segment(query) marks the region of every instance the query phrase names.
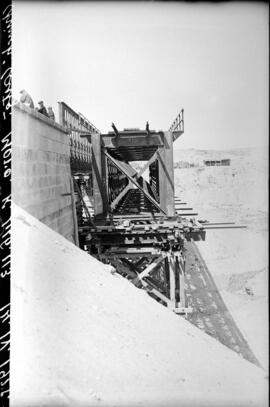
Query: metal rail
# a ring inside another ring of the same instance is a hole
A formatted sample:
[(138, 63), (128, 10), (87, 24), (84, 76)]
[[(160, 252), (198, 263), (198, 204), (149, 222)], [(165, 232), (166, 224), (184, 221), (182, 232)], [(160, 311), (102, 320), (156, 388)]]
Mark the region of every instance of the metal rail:
[(181, 109), (179, 113), (173, 122), (169, 129), (170, 132), (184, 132), (184, 109)]
[(64, 102), (58, 102), (59, 110), (59, 122), (61, 125), (69, 130), (70, 158), (71, 169), (73, 173), (76, 172), (91, 172), (92, 160), (92, 149), (90, 144), (87, 139), (81, 137), (82, 132), (87, 134), (91, 133), (100, 134), (100, 131), (87, 119), (80, 113), (76, 112)]

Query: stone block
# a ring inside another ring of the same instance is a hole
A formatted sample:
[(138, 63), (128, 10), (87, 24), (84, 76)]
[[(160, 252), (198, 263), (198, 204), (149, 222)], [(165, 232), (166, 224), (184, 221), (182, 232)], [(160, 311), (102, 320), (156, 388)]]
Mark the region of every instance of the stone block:
[(64, 128), (56, 123), (52, 122), (38, 113), (24, 106), (17, 106), (14, 110), (12, 120), (13, 131), (12, 148), (13, 159), (12, 176), (12, 192), (14, 201), (40, 220), (73, 241), (74, 228), (72, 215), (71, 200), (69, 196), (64, 197), (60, 194), (70, 192), (70, 156), (69, 137)]

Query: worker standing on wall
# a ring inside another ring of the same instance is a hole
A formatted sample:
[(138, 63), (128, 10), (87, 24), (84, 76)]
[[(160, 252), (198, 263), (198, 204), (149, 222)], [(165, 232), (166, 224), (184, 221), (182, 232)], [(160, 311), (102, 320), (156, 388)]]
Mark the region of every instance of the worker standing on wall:
[(40, 106), (41, 107), (37, 109), (38, 112), (46, 116), (47, 117), (49, 117), (48, 114), (46, 107), (45, 108), (44, 103), (43, 101), (39, 101), (38, 103)]
[(21, 90), (20, 92), (21, 96), (20, 98), (20, 102), (23, 103), (31, 108), (34, 108), (34, 104), (32, 99), (31, 97), (26, 90)]
[(51, 120), (55, 121), (55, 115), (52, 109), (52, 107), (48, 107), (48, 116)]

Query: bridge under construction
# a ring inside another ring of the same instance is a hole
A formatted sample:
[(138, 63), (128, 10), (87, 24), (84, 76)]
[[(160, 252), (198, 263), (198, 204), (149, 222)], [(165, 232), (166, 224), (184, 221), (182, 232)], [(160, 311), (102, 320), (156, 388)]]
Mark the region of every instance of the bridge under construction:
[(211, 229), (237, 228), (243, 227), (232, 223), (215, 223), (200, 219), (198, 213), (181, 197), (176, 197), (174, 188), (173, 144), (184, 132), (184, 110), (180, 112), (168, 131), (153, 130), (147, 121), (143, 129), (133, 128), (120, 130), (113, 122), (111, 131), (103, 134), (82, 114), (76, 112), (64, 102), (59, 102), (59, 123), (53, 121), (32, 109), (21, 104), (14, 105), (13, 125), (13, 201), (51, 228), (109, 267), (113, 273), (118, 273), (140, 289), (144, 290), (155, 300), (175, 313), (187, 319), (205, 332), (253, 363), (259, 364), (243, 335), (239, 330), (220, 294), (214, 280), (198, 250), (195, 241), (207, 239), (207, 231)]
[(155, 299), (176, 313), (187, 315), (193, 312), (191, 297), (187, 292), (186, 269), (186, 255), (193, 249), (186, 243), (205, 239), (207, 229), (241, 227), (230, 223), (213, 223), (198, 220), (198, 214), (185, 202), (175, 196), (173, 158), (173, 144), (184, 132), (184, 110), (182, 109), (170, 127), (168, 131), (153, 131), (147, 121), (144, 129), (132, 128), (120, 130), (112, 122), (112, 130), (103, 134), (82, 115), (75, 112), (63, 102), (59, 102), (60, 124), (70, 129), (71, 165), (74, 185), (71, 186), (77, 198), (76, 213), (78, 227), (77, 234), (77, 245), (104, 263), (112, 265), (116, 271), (137, 286), (144, 289)]

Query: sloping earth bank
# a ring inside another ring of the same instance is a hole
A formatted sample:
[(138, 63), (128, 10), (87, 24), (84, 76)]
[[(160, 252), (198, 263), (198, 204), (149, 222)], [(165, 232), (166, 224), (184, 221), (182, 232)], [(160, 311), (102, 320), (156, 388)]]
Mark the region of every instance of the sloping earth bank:
[[(176, 195), (191, 204), (199, 214), (198, 219), (206, 219), (213, 222), (235, 222), (242, 225), (247, 225), (246, 229), (219, 230), (207, 231), (206, 241), (196, 243), (227, 306), (262, 366), (268, 369), (268, 236), (268, 151), (263, 149), (240, 149), (229, 151), (220, 151), (184, 150), (175, 152), (175, 161), (184, 160), (196, 165), (194, 167), (175, 170), (175, 177)], [(219, 159), (231, 157), (231, 165), (227, 167), (207, 167), (203, 166), (203, 160)]]
[(246, 361), (184, 319), (154, 301), (142, 290), (137, 289), (121, 276), (110, 273), (105, 266), (14, 205), (12, 209), (11, 346), (11, 406), (25, 407), (38, 406), (176, 406), (189, 407), (213, 406), (267, 406), (267, 382), (263, 370)]

